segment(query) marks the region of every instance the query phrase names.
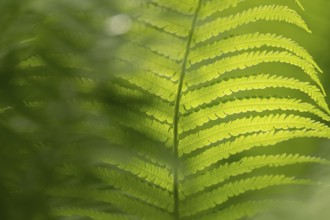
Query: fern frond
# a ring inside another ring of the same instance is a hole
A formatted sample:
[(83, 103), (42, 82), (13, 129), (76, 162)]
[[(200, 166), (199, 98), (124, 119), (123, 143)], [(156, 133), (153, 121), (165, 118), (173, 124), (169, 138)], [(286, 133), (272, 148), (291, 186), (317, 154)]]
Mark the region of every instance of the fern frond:
[(175, 85), (173, 82), (165, 78), (160, 77), (148, 71), (143, 74), (136, 74), (135, 77), (134, 77), (130, 75), (123, 75), (119, 77), (123, 79), (127, 80), (130, 84), (142, 89), (147, 92), (151, 94), (159, 97), (163, 100), (170, 102), (172, 101), (175, 95), (173, 92), (173, 89)]
[[(127, 175), (129, 173), (124, 173), (120, 174), (120, 173), (110, 169), (104, 168), (99, 168), (93, 171), (94, 175), (98, 177), (104, 181), (104, 183), (108, 184), (123, 192), (128, 193), (133, 196), (140, 199), (140, 200), (147, 201), (151, 204), (160, 208), (166, 210), (170, 212), (173, 206), (173, 202), (171, 199), (171, 189), (164, 190), (160, 186), (155, 183), (146, 183), (143, 178), (138, 179), (134, 176)], [(168, 188), (169, 184), (165, 187)]]
[[(158, 75), (163, 76), (167, 78), (171, 78), (173, 77), (175, 73), (179, 68), (180, 66), (174, 61), (170, 60), (167, 58), (148, 49), (143, 48), (132, 44), (128, 44), (119, 52), (118, 53), (118, 59), (123, 60), (132, 64), (135, 65), (143, 70), (149, 71), (155, 73), (153, 72), (157, 72)], [(139, 56), (143, 53), (143, 57)], [(176, 66), (178, 69), (177, 69), (175, 68)]]
[(199, 108), (204, 105), (213, 102), (211, 101), (219, 100), (219, 98), (230, 95), (236, 92), (242, 91), (246, 91), (258, 89), (275, 88), (286, 88), (298, 90), (306, 94), (318, 104), (322, 108), (330, 115), (330, 111), (324, 97), (320, 90), (316, 87), (307, 82), (302, 82), (296, 79), (273, 75), (265, 74), (259, 74), (259, 75), (228, 79), (208, 86), (203, 87), (185, 91), (183, 98), (183, 111), (187, 110), (191, 110), (193, 108)]
[[(146, 201), (151, 204), (164, 210), (171, 211), (172, 206), (173, 206), (171, 198), (171, 189), (163, 189), (162, 190), (161, 186), (156, 184), (156, 180), (154, 183), (149, 183), (142, 178), (134, 175), (131, 175), (127, 172), (120, 172), (112, 167), (97, 167), (89, 170), (89, 171), (93, 176), (103, 180), (104, 183), (111, 187), (113, 187), (119, 191), (130, 195), (143, 201)], [(70, 176), (75, 176), (79, 177), (79, 174), (81, 170), (77, 167), (72, 165), (67, 165), (59, 169), (60, 173)], [(168, 188), (168, 186), (164, 187)]]
[[(144, 30), (142, 34), (138, 35), (134, 35), (131, 40), (134, 43), (148, 48), (154, 52), (155, 52), (171, 59), (171, 60), (175, 60), (180, 61), (184, 53), (184, 45), (185, 41), (182, 39), (166, 33), (159, 30), (146, 25), (140, 25), (142, 26), (138, 29), (142, 29)], [(150, 38), (155, 38), (156, 36), (157, 40), (147, 40)]]
[[(172, 136), (168, 133), (171, 129), (171, 128), (168, 124), (162, 123), (152, 118), (147, 118), (143, 121), (140, 121), (141, 115), (144, 119), (147, 115), (144, 113), (138, 113), (140, 112), (129, 110), (131, 111), (126, 111), (125, 119), (119, 120), (118, 119), (118, 123), (122, 124), (122, 125), (127, 127), (132, 128), (137, 131), (143, 133), (147, 135), (151, 138), (158, 141), (166, 143), (171, 140)], [(118, 106), (113, 106), (113, 111), (118, 112), (123, 111), (123, 109)], [(140, 122), (138, 123), (135, 122)]]
[(259, 64), (273, 62), (279, 62), (289, 64), (298, 67), (306, 73), (321, 89), (324, 95), (325, 94), (323, 86), (321, 83), (316, 71), (312, 65), (306, 62), (302, 59), (288, 52), (268, 51), (266, 50), (262, 51), (247, 52), (235, 56), (231, 56), (220, 60), (208, 65), (203, 66), (192, 73), (191, 77), (187, 77), (187, 87), (196, 87), (201, 84), (217, 79), (226, 73), (236, 70), (243, 69), (254, 66)]
[(146, 9), (139, 10), (139, 14), (137, 17), (138, 21), (144, 23), (162, 30), (166, 32), (174, 35), (178, 37), (187, 37), (189, 30), (190, 22), (190, 18), (189, 16), (185, 16), (178, 13), (175, 13), (171, 10), (153, 5), (150, 4)]
[[(252, 201), (248, 192), (258, 193), (271, 187), (289, 185), (309, 185), (312, 181), (289, 176), (284, 170), (281, 175), (269, 168), (312, 163), (322, 166), (330, 164), (327, 160), (312, 156), (288, 153), (261, 153), (253, 150), (258, 147), (269, 147), (296, 138), (330, 138), (330, 112), (325, 96), (325, 91), (319, 77), (322, 71), (307, 51), (300, 45), (299, 40), (282, 33), (246, 31), (248, 26), (254, 24), (253, 29), (262, 22), (282, 24), (300, 31), (311, 32), (300, 15), (284, 3), (280, 5), (253, 2), (253, 6), (241, 4), (247, 0), (189, 0), (185, 1), (167, 0), (124, 0), (118, 3), (120, 11), (114, 16), (102, 15), (96, 26), (104, 28), (99, 35), (107, 35), (104, 40), (114, 39), (115, 53), (98, 55), (110, 70), (105, 71), (101, 68), (91, 68), (93, 60), (87, 62), (79, 53), (58, 49), (49, 52), (24, 56), (15, 67), (18, 72), (11, 82), (21, 91), (27, 91), (50, 80), (46, 87), (56, 81), (53, 92), (79, 110), (77, 122), (66, 136), (76, 133), (68, 143), (63, 138), (59, 142), (76, 146), (75, 150), (90, 147), (87, 151), (92, 153), (85, 173), (73, 162), (65, 163), (56, 170), (64, 179), (63, 183), (49, 190), (49, 195), (58, 199), (54, 208), (56, 215), (96, 219), (144, 219), (148, 220), (215, 219), (234, 220), (252, 216), (272, 204), (271, 200)], [(53, 121), (65, 114), (52, 109), (54, 101), (41, 94), (28, 93), (20, 101), (24, 107), (36, 112), (46, 111), (45, 115), (55, 114)], [(120, 27), (115, 21), (122, 16), (130, 22), (127, 32), (112, 36), (108, 29)], [(61, 33), (82, 48), (85, 44), (78, 33)], [(57, 81), (57, 72), (68, 69), (75, 72)], [(278, 65), (284, 69), (259, 72), (262, 67)], [(65, 156), (78, 153), (63, 149)], [(246, 201), (238, 201), (239, 196), (246, 196)], [(87, 178), (90, 182), (83, 184), (81, 178)], [(258, 176), (258, 171), (264, 171), (266, 175)], [(41, 137), (41, 141), (47, 140), (48, 134)], [(55, 134), (62, 134), (57, 127)], [(294, 1), (301, 7), (300, 1)], [(94, 44), (103, 46), (103, 42)], [(0, 108), (2, 113), (7, 108)]]
[(305, 130), (282, 130), (276, 131), (275, 129), (271, 131), (255, 133), (244, 136), (238, 137), (232, 141), (228, 141), (211, 147), (205, 150), (196, 156), (189, 157), (185, 162), (185, 163), (188, 168), (185, 175), (189, 175), (195, 173), (208, 167), (215, 163), (228, 158), (233, 155), (249, 150), (256, 147), (265, 147), (274, 145), (281, 142), (286, 141), (293, 138), (312, 137), (322, 137), (324, 138), (329, 136), (330, 130), (325, 131)]
[(195, 218), (197, 219), (202, 220), (217, 219), (236, 220), (242, 219), (240, 218), (244, 217), (251, 217), (257, 214), (257, 213), (265, 211), (273, 205), (278, 203), (280, 202), (265, 200), (267, 201), (251, 201), (230, 206), (229, 208), (223, 209), (214, 213), (209, 213), (211, 214), (204, 215), (199, 218)]
[[(200, 17), (202, 20), (212, 15), (217, 12), (221, 12), (229, 8), (234, 7), (235, 7), (241, 3), (245, 2), (247, 0), (225, 0), (221, 1), (215, 0), (209, 0), (204, 3), (202, 7), (203, 8), (200, 13)], [(294, 0), (298, 5), (300, 7), (303, 9), (303, 7), (299, 0)]]
[[(69, 188), (65, 189), (61, 188), (62, 189), (52, 189), (49, 193), (54, 196), (61, 197), (67, 197), (84, 199), (91, 200), (108, 203), (117, 208), (122, 212), (126, 213), (129, 215), (137, 216), (140, 218), (144, 218), (148, 219), (149, 218), (156, 217), (160, 219), (167, 220), (171, 219), (170, 214), (162, 210), (145, 203), (134, 198), (118, 192), (114, 190), (80, 189), (82, 188)], [(77, 214), (79, 215), (79, 211)]]
[[(186, 197), (199, 192), (210, 186), (214, 185), (219, 184), (232, 177), (243, 174), (252, 172), (253, 170), (268, 166), (269, 167), (274, 167), (285, 166), (293, 164), (306, 163), (315, 163), (326, 164), (330, 165), (330, 162), (323, 159), (305, 156), (288, 154), (276, 155), (262, 155), (249, 157), (245, 157), (240, 160), (236, 162), (224, 164), (212, 169), (206, 171), (197, 176), (187, 177), (187, 179), (183, 179), (182, 186), (182, 192)], [(196, 168), (192, 168), (190, 169), (196, 170)]]
[(223, 0), (225, 1), (209, 0), (211, 1), (207, 1), (202, 4), (202, 11), (201, 9), (199, 17), (200, 15), (201, 20), (203, 20), (208, 17), (213, 15), (213, 14), (217, 12), (221, 12), (231, 7), (235, 7), (236, 6), (240, 3), (246, 1), (244, 0)]
[(297, 180), (291, 177), (287, 177), (283, 175), (266, 175), (264, 176), (259, 176), (245, 179), (229, 183), (225, 185), (215, 189), (206, 192), (202, 194), (198, 194), (195, 196), (188, 197), (183, 201), (182, 212), (182, 216), (193, 216), (203, 211), (206, 211), (224, 203), (231, 198), (238, 196), (249, 191), (262, 189), (273, 186), (292, 184), (308, 184), (311, 182), (308, 180)]
[(182, 120), (182, 127), (184, 132), (195, 129), (197, 127), (203, 126), (206, 123), (220, 119), (224, 119), (228, 116), (241, 113), (252, 112), (259, 112), (275, 110), (286, 110), (312, 113), (326, 121), (330, 121), (330, 116), (322, 111), (316, 108), (312, 105), (308, 103), (304, 103), (300, 100), (284, 98), (269, 97), (271, 98), (254, 98), (238, 99), (233, 101), (229, 101), (224, 103), (214, 103), (210, 106), (206, 106), (205, 108), (194, 109), (194, 112), (187, 112), (183, 115)]
[(215, 125), (210, 128), (202, 128), (198, 130), (193, 133), (183, 136), (182, 134), (181, 144), (181, 148), (179, 152), (179, 155), (188, 154), (195, 150), (207, 147), (213, 144), (218, 143), (223, 140), (230, 138), (235, 137), (246, 134), (263, 131), (271, 131), (275, 129), (282, 129), (286, 130), (291, 129), (309, 129), (321, 131), (325, 131), (327, 128), (327, 126), (323, 124), (301, 116), (281, 114), (282, 115), (269, 115), (262, 117), (259, 116), (255, 117), (251, 117), (234, 120), (227, 123), (219, 124)]
[(167, 169), (148, 162), (144, 160), (136, 158), (133, 158), (128, 161), (120, 161), (119, 162), (117, 158), (111, 158), (101, 160), (101, 162), (105, 164), (109, 164), (114, 166), (127, 172), (131, 172), (131, 173), (145, 181), (151, 183), (149, 184), (154, 184), (161, 188), (163, 188), (169, 191), (171, 191), (171, 181), (172, 177), (170, 176), (172, 175)]
[(215, 58), (227, 53), (234, 52), (251, 49), (258, 48), (265, 46), (277, 48), (284, 49), (298, 56), (312, 64), (316, 67), (318, 71), (322, 72), (311, 56), (305, 49), (292, 40), (279, 35), (273, 34), (251, 33), (253, 34), (245, 34), (232, 37), (211, 43), (202, 47), (198, 47), (191, 51), (190, 59), (190, 63), (193, 64), (200, 62), (204, 60)]
[(302, 18), (295, 11), (291, 9), (286, 6), (274, 5), (262, 5), (262, 6), (251, 8), (240, 13), (226, 17), (222, 18), (215, 19), (215, 20), (197, 27), (194, 39), (195, 44), (203, 42), (213, 37), (217, 36), (221, 33), (228, 31), (248, 23), (255, 22), (263, 20), (268, 21), (277, 21), (286, 22), (297, 26), (303, 29), (308, 32), (311, 32)]

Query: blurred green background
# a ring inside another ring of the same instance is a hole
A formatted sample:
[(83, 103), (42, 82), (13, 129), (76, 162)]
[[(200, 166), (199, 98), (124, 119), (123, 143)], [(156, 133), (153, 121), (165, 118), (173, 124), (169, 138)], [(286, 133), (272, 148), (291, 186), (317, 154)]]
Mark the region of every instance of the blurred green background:
[[(95, 99), (105, 101), (111, 104), (117, 104), (116, 93), (104, 83), (111, 80), (111, 72), (116, 70), (108, 62), (126, 36), (109, 29), (108, 24), (115, 15), (122, 14), (121, 1), (85, 0), (58, 1), (50, 0), (0, 0), (0, 115), (0, 220), (44, 220), (52, 219), (49, 210), (51, 204), (45, 192), (47, 188), (60, 184), (63, 179), (55, 173), (55, 167), (68, 161), (79, 163), (84, 167), (91, 163), (90, 153), (97, 150), (89, 148), (89, 143), (98, 143), (102, 146), (103, 142), (93, 135), (84, 135), (76, 131), (84, 120), (93, 120), (93, 114), (85, 111), (86, 106), (79, 106), (75, 100), (90, 100)], [(326, 90), (330, 96), (330, 57), (328, 53), (330, 46), (330, 2), (326, 0), (301, 0), (306, 10), (302, 12), (291, 0), (290, 4), (305, 18), (313, 34), (307, 34), (300, 30), (282, 30), (295, 39), (309, 51), (324, 71), (322, 79)], [(330, 212), (326, 204), (330, 204), (330, 189), (318, 192), (309, 191), (305, 206), (279, 206), (277, 210), (255, 218), (262, 220), (288, 219), (301, 220), (314, 219), (327, 220)], [(297, 146), (305, 151), (330, 159), (330, 141), (314, 139), (291, 141), (282, 145), (283, 149)], [(326, 170), (318, 170), (314, 168), (300, 171), (311, 173), (318, 177), (329, 177)], [(93, 87), (82, 79), (91, 76), (96, 83)], [(279, 0), (278, 3), (287, 4), (289, 0)], [(73, 82), (70, 78), (76, 78), (80, 83)], [(257, 27), (266, 30), (267, 25)], [(276, 1), (264, 0), (265, 4)], [(259, 1), (255, 0), (248, 4), (254, 4)]]
[[(121, 12), (116, 5), (119, 1), (95, 1), (75, 0), (71, 1), (35, 0), (20, 1), (16, 0), (1, 0), (0, 5), (0, 139), (0, 220), (45, 220), (52, 219), (50, 212), (51, 204), (46, 194), (46, 190), (63, 182), (63, 178), (56, 173), (56, 168), (60, 165), (67, 163), (78, 163), (82, 167), (91, 163), (90, 150), (96, 152), (98, 148), (92, 147), (99, 140), (94, 135), (81, 132), (81, 124), (88, 119), (93, 120), (93, 114), (87, 110), (90, 100), (102, 100), (112, 104), (115, 93), (104, 84), (111, 80), (111, 74), (113, 70), (108, 61), (120, 44), (121, 38), (109, 31), (109, 20)], [(85, 79), (91, 79), (92, 83)], [(82, 103), (88, 103), (84, 107)]]

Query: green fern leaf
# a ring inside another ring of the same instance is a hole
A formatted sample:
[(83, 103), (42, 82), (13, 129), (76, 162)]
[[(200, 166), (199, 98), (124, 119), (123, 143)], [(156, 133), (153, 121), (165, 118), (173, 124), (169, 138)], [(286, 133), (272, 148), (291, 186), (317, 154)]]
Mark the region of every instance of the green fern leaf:
[[(55, 204), (54, 210), (55, 215), (96, 219), (156, 219), (165, 220), (194, 219), (198, 220), (211, 219), (235, 220), (253, 216), (274, 204), (270, 197), (259, 201), (248, 198), (235, 201), (250, 192), (258, 194), (263, 190), (288, 185), (311, 185), (314, 181), (290, 175), (281, 170), (276, 172), (270, 168), (313, 163), (321, 166), (330, 165), (328, 160), (312, 156), (287, 152), (267, 153), (267, 148), (297, 138), (330, 138), (330, 112), (320, 78), (322, 71), (308, 52), (294, 40), (275, 29), (271, 31), (248, 32), (250, 25), (277, 24), (304, 32), (311, 32), (300, 14), (287, 4), (281, 5), (277, 3), (266, 5), (259, 3), (244, 4), (245, 0), (191, 0), (187, 1), (165, 0), (126, 0), (119, 4), (125, 14), (131, 15), (132, 28), (124, 36), (124, 42), (113, 55), (106, 58), (115, 73), (107, 77), (90, 68), (81, 57), (72, 53), (53, 53), (46, 57), (39, 55), (22, 59), (16, 68), (28, 75), (12, 82), (24, 88), (34, 87), (29, 78), (41, 83), (50, 75), (42, 75), (43, 68), (53, 65), (60, 69), (74, 69), (78, 73), (68, 79), (82, 96), (81, 100), (65, 100), (74, 104), (89, 115), (74, 128), (82, 136), (89, 134), (101, 141), (89, 143), (74, 143), (95, 147), (95, 151), (91, 156), (92, 163), (88, 165), (88, 173), (95, 181), (88, 186), (79, 185), (79, 179), (85, 177), (75, 163), (65, 163), (57, 171), (69, 181), (48, 191), (51, 196), (65, 202)], [(24, 101), (24, 106), (35, 110), (47, 105), (47, 100), (32, 95)], [(263, 147), (265, 152), (254, 152), (257, 147)], [(114, 91), (114, 95), (105, 96), (107, 91)], [(264, 175), (257, 174), (260, 169), (266, 170)], [(0, 113), (6, 112), (7, 108), (0, 107)], [(299, 1), (295, 0), (297, 7), (303, 8)], [(100, 86), (106, 90), (99, 92)], [(98, 152), (99, 145), (104, 148)]]

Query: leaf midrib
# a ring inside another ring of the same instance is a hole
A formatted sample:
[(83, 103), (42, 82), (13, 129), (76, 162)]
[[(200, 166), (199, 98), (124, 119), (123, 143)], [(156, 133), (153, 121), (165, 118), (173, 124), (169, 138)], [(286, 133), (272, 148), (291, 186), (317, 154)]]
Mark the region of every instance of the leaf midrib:
[(180, 118), (180, 114), (179, 110), (182, 93), (182, 88), (187, 69), (187, 62), (190, 52), (192, 39), (195, 29), (197, 20), (201, 5), (202, 0), (199, 0), (195, 11), (190, 30), (187, 41), (187, 44), (185, 49), (185, 53), (183, 58), (181, 72), (179, 81), (177, 91), (175, 102), (173, 126), (173, 152), (174, 156), (173, 167), (173, 193), (174, 205), (173, 209), (174, 219), (179, 220), (180, 219), (179, 206), (179, 180), (178, 176), (179, 172), (179, 155), (178, 151), (179, 143), (179, 138), (178, 127)]

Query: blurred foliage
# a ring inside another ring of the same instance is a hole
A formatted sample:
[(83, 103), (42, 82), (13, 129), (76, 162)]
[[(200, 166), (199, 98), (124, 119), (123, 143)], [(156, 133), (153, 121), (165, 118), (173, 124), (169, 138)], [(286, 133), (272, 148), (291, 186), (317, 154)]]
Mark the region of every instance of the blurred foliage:
[[(67, 161), (85, 164), (90, 160), (87, 154), (92, 150), (83, 145), (77, 145), (78, 142), (88, 142), (96, 137), (78, 134), (77, 125), (91, 116), (76, 103), (80, 100), (97, 99), (106, 99), (109, 104), (116, 101), (112, 98), (116, 95), (106, 84), (111, 78), (112, 67), (107, 62), (120, 44), (121, 38), (109, 32), (109, 19), (120, 12), (115, 8), (114, 1), (73, 1), (29, 0), (23, 2), (16, 0), (2, 0), (0, 4), (0, 25), (1, 29), (0, 44), (0, 138), (1, 142), (0, 155), (0, 219), (7, 220), (51, 219), (48, 200), (44, 190), (62, 180), (54, 173), (57, 166)], [(87, 76), (92, 77), (98, 86), (90, 88), (86, 87), (79, 87), (75, 81), (83, 80)]]
[[(0, 135), (1, 144), (0, 151), (0, 220), (34, 220), (53, 219), (48, 209), (51, 205), (44, 190), (63, 181), (62, 177), (56, 174), (55, 168), (67, 161), (80, 163), (83, 167), (93, 162), (90, 156), (91, 152), (97, 151), (92, 143), (98, 143), (102, 147), (103, 143), (98, 137), (82, 135), (77, 128), (82, 121), (89, 120), (94, 117), (78, 105), (77, 100), (99, 99), (113, 105), (119, 105), (114, 91), (105, 83), (111, 80), (111, 74), (113, 67), (107, 62), (116, 51), (122, 40), (121, 30), (111, 30), (111, 18), (121, 13), (117, 6), (120, 5), (120, 1), (95, 0), (97, 1), (77, 0), (68, 1), (60, 0), (28, 0), (23, 2), (18, 0), (1, 0), (0, 5)], [(321, 66), (325, 73), (323, 80), (328, 94), (330, 94), (330, 57), (328, 53), (330, 46), (330, 15), (327, 11), (330, 7), (330, 2), (326, 0), (308, 1), (302, 1), (306, 10), (303, 14), (314, 34), (299, 36), (298, 38)], [(78, 87), (71, 79), (82, 80), (83, 76), (92, 76), (97, 83), (95, 87)], [(319, 149), (321, 154), (326, 154), (324, 149), (329, 148), (330, 143), (313, 140), (309, 145), (323, 145)], [(281, 217), (281, 219), (304, 219), (297, 217)], [(307, 142), (290, 142), (286, 145), (296, 144), (303, 144)], [(317, 218), (314, 212), (313, 217), (320, 219), (327, 219), (324, 217)], [(273, 219), (264, 216), (260, 219)], [(300, 33), (296, 32), (291, 34), (296, 36)]]

